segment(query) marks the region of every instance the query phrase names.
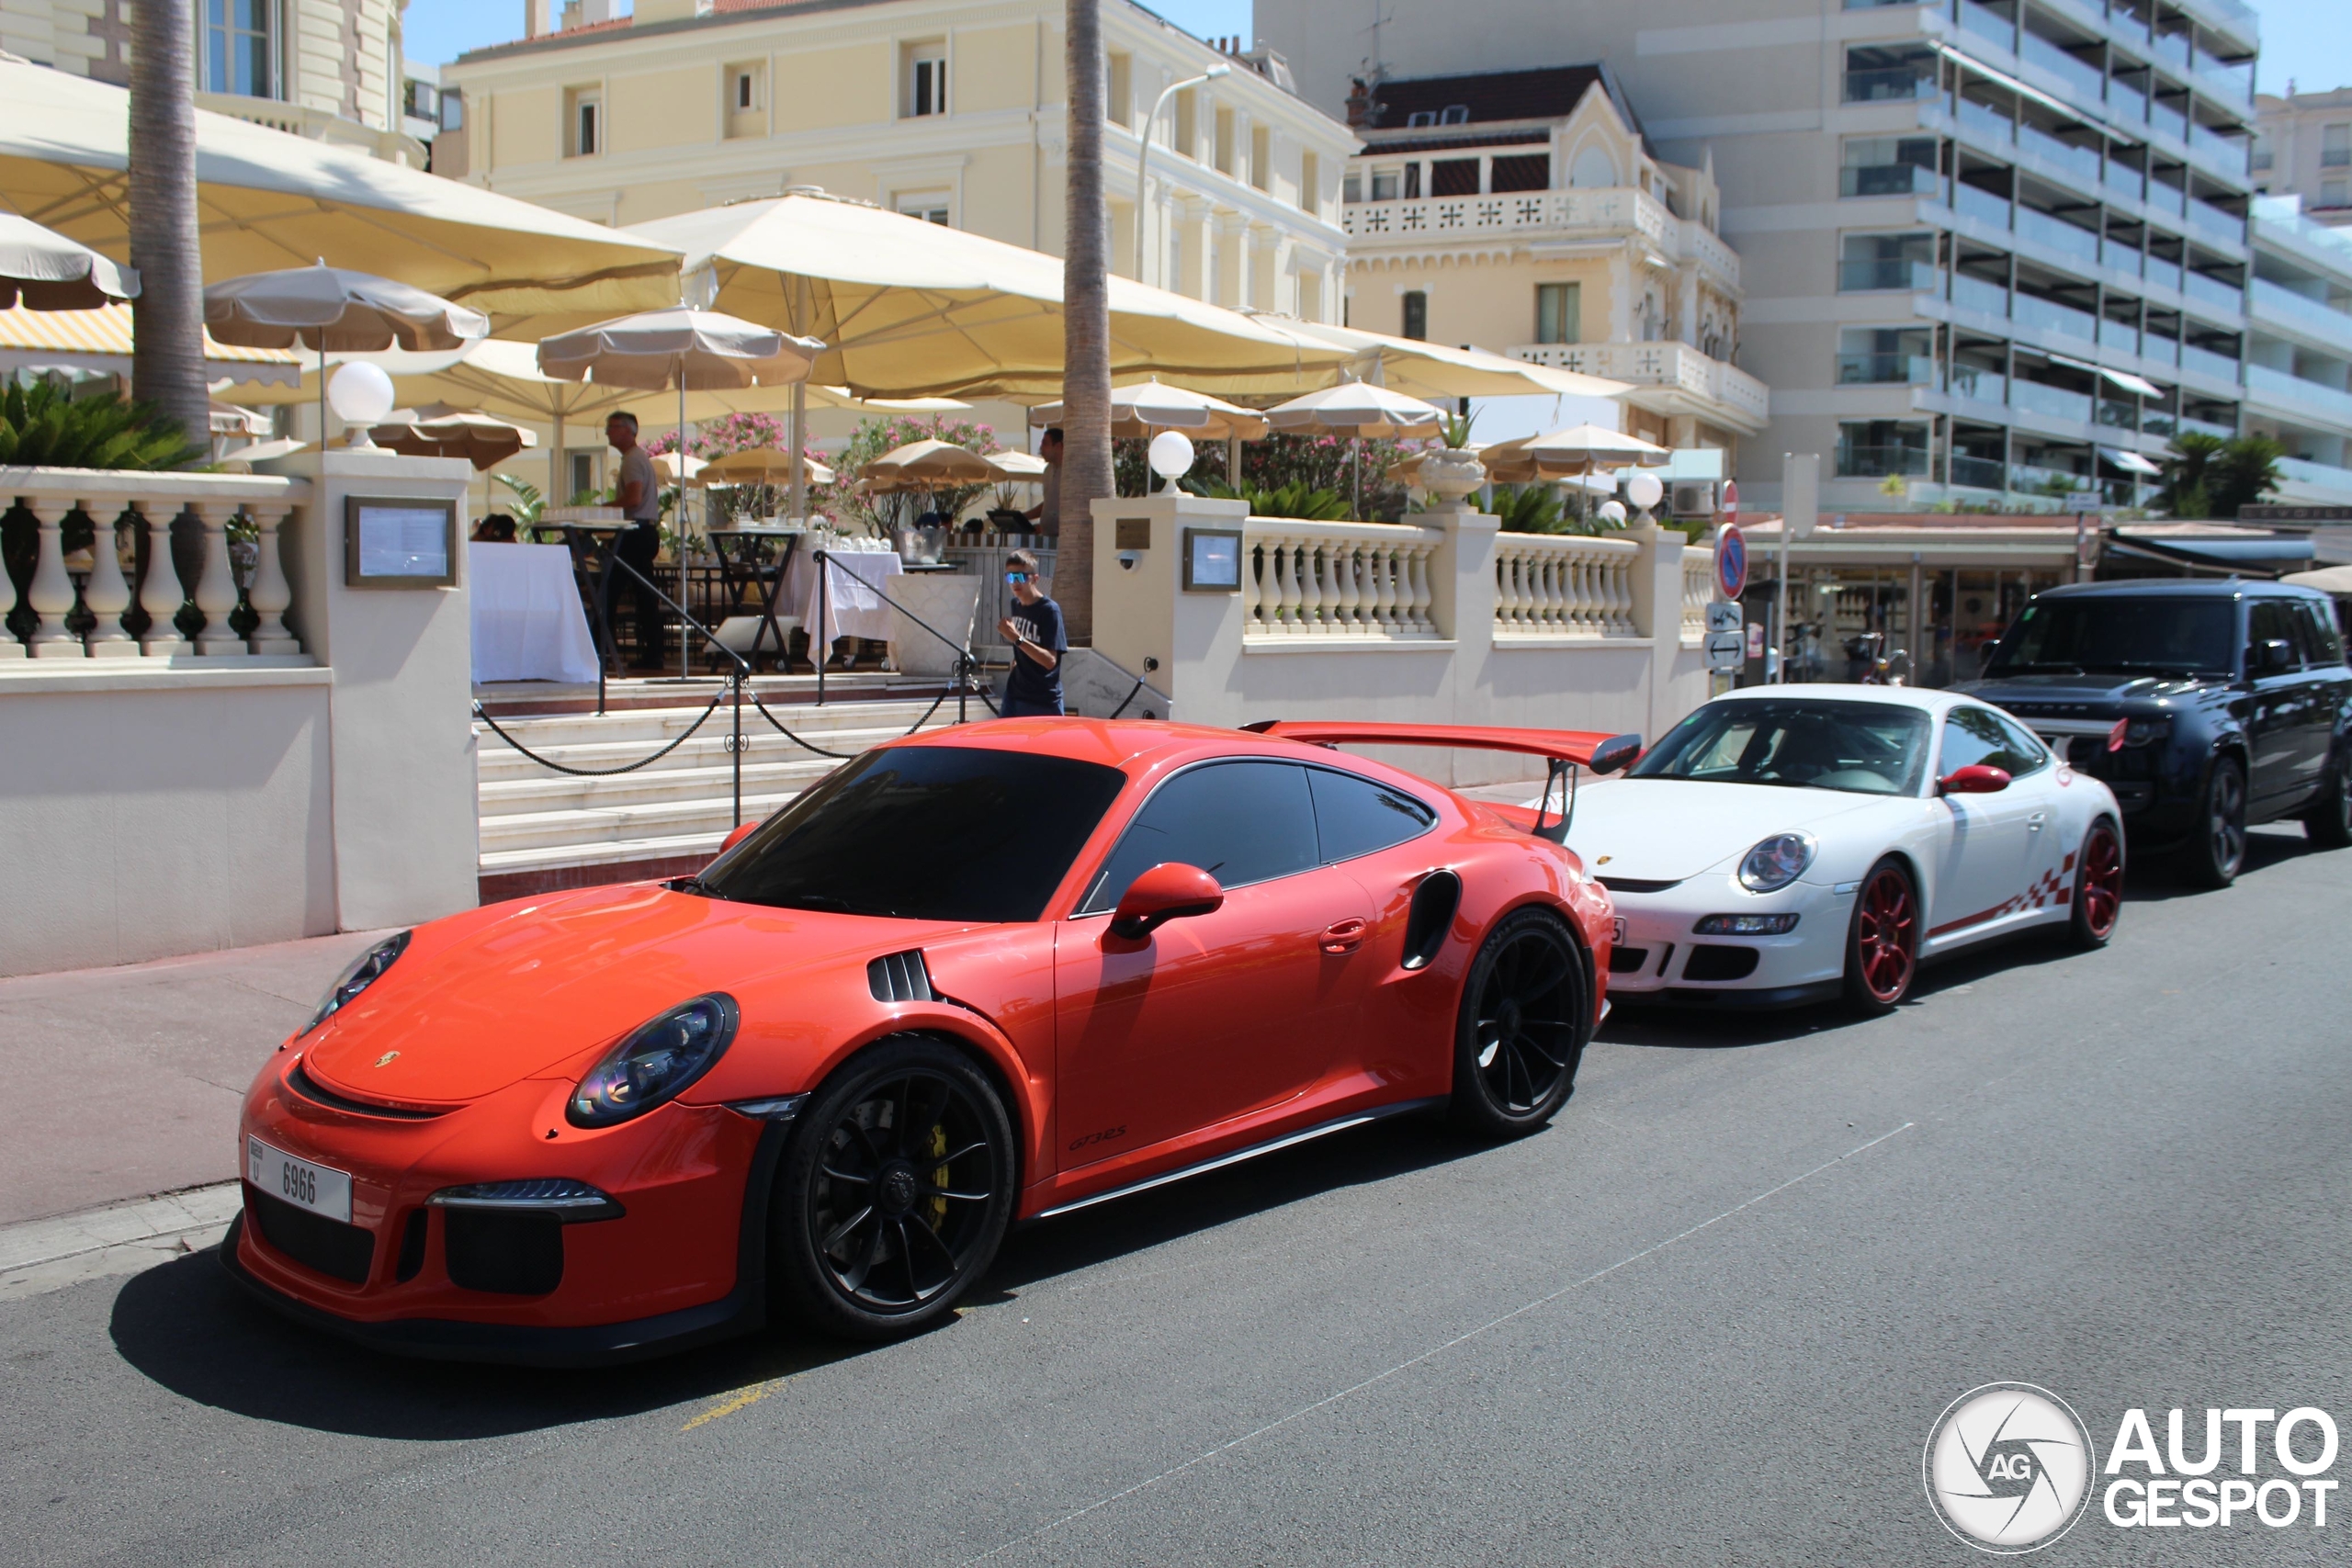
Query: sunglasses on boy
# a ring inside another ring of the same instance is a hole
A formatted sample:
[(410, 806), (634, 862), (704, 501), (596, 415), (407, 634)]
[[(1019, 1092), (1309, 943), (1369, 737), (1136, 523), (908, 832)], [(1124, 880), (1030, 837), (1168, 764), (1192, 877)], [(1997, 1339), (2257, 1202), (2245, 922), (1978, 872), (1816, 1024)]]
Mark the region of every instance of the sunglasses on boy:
[(1017, 570), (1005, 573), (1005, 580), (1008, 585), (1018, 585), (1034, 581), (1033, 574)]

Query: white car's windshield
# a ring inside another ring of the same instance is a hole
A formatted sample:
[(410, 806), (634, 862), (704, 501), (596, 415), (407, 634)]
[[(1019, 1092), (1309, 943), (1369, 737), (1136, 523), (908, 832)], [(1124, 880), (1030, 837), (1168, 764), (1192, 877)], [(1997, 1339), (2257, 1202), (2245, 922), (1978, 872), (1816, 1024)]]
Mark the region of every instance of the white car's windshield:
[(1673, 728), (1629, 773), (1628, 776), (1818, 788), (1883, 795), (1915, 795), (1924, 771), (1929, 737), (1928, 716), (1918, 709), (1884, 704), (1804, 699), (1749, 699), (1713, 703), (1700, 708)]

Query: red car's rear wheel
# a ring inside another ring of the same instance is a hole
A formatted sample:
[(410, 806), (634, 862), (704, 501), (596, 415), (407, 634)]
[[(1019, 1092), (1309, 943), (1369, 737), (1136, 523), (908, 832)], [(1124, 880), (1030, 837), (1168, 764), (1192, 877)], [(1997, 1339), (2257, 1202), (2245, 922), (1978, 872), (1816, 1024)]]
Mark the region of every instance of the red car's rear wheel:
[(1845, 987), (1850, 1000), (1872, 1011), (1892, 1010), (1907, 997), (1917, 972), (1919, 903), (1912, 878), (1900, 862), (1889, 856), (1873, 866), (1860, 887), (1849, 933)]
[(778, 1174), (773, 1257), (780, 1302), (808, 1325), (854, 1338), (879, 1339), (912, 1332), (946, 1314), (992, 1261), (1012, 1209), (1016, 1164), (1011, 1122), (993, 1087), (966, 1055), (933, 1040), (907, 1038), (883, 1042), (853, 1060), (817, 1093), (800, 1117)]
[(2119, 921), (2123, 889), (2124, 863), (2121, 840), (2113, 823), (2103, 817), (2092, 824), (2080, 852), (2069, 932), (2075, 945), (2086, 948), (2104, 946), (2111, 937)]
[(1548, 910), (1529, 908), (1510, 914), (1489, 934), (1470, 967), (1459, 1019), (1451, 1115), (1456, 1124), (1487, 1136), (1513, 1136), (1542, 1127), (1569, 1098), (1584, 1045), (1590, 1034), (1592, 1006), (1582, 957), (1564, 921)]

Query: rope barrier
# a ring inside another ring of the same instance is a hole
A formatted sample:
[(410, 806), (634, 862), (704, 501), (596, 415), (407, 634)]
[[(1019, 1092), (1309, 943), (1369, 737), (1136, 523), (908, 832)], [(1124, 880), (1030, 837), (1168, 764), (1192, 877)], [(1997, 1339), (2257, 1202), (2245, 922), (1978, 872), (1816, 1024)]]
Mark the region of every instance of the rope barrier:
[(644, 759), (620, 767), (605, 769), (584, 769), (569, 766), (540, 756), (516, 739), (490, 716), (478, 701), (473, 704), (473, 713), (508, 745), (532, 761), (557, 772), (573, 776), (591, 777), (614, 776), (638, 771), (675, 750), (698, 730), (727, 694), (727, 688), (722, 687), (704, 711), (680, 736)]

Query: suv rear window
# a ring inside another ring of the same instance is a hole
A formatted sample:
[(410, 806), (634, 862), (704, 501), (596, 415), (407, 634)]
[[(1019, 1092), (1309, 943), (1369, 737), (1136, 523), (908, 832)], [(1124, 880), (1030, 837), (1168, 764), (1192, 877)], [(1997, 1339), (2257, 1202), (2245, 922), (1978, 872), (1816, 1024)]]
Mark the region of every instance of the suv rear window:
[(2030, 604), (2003, 640), (1982, 677), (1988, 681), (2024, 674), (2109, 672), (2158, 675), (2234, 674), (2235, 604), (2226, 598), (2129, 596), (2047, 599)]

